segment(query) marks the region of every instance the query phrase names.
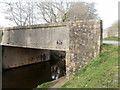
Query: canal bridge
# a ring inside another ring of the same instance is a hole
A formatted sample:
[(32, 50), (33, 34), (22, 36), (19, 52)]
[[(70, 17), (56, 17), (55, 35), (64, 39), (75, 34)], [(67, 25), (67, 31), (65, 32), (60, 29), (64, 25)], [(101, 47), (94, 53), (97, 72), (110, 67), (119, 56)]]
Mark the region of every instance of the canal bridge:
[(3, 66), (4, 69), (11, 68), (26, 65), (45, 61), (50, 60), (50, 50), (65, 51), (66, 53), (66, 70), (67, 74), (70, 72), (74, 72), (84, 65), (85, 64), (90, 60), (98, 55), (99, 55), (101, 43), (102, 41), (102, 21), (100, 20), (79, 20), (81, 21), (69, 22), (59, 23), (43, 24), (27, 26), (22, 26), (6, 28), (2, 29), (2, 37), (1, 44), (3, 48), (2, 54)]

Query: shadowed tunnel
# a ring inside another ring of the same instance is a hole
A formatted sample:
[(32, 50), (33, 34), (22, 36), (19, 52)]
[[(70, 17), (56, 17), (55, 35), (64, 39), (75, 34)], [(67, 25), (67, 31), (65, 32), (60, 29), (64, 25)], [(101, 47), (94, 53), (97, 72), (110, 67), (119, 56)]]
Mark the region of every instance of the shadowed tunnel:
[[(65, 58), (65, 52), (63, 51), (55, 51), (43, 50), (27, 48), (11, 47), (3, 46), (3, 78), (2, 83), (3, 83), (2, 87), (5, 88), (34, 88), (43, 83), (46, 82), (50, 81), (55, 80), (65, 75), (66, 75)], [(34, 64), (33, 62), (34, 60)]]

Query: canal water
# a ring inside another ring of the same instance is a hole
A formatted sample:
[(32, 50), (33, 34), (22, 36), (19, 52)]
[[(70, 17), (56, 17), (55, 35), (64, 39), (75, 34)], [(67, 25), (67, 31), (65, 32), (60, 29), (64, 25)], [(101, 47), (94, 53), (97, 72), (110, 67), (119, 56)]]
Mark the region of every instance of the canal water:
[(59, 78), (65, 75), (65, 60), (63, 59), (61, 60), (51, 60), (35, 64), (19, 67), (7, 70), (3, 70), (2, 81), (2, 88), (34, 88), (38, 86), (36, 85), (39, 85), (45, 82), (51, 81)]

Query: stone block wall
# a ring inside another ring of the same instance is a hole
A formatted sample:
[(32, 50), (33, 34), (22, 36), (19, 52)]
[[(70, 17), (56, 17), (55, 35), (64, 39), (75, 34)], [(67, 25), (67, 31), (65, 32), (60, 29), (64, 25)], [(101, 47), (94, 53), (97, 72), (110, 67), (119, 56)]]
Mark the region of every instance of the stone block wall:
[(67, 66), (66, 68), (67, 72), (74, 72), (76, 71), (89, 61), (98, 55), (99, 55), (100, 50), (100, 46), (102, 43), (102, 21), (98, 20), (83, 20), (73, 23), (69, 24), (69, 51), (67, 51), (66, 58), (67, 58), (66, 61), (66, 66)]

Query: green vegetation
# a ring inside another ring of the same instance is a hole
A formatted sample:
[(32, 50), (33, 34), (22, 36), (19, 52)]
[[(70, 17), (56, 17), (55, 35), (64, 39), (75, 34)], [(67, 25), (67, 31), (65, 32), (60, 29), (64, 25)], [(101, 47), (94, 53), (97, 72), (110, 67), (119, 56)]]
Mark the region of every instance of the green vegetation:
[(116, 37), (109, 37), (104, 39), (105, 40), (111, 40), (120, 41), (120, 38)]
[[(75, 73), (74, 77), (62, 86), (59, 88), (118, 88), (118, 46), (108, 45), (103, 45), (102, 50), (100, 56), (97, 57), (89, 62), (83, 67), (79, 71)], [(46, 88), (50, 87), (50, 86), (55, 84), (57, 82), (52, 82), (54, 81), (46, 83), (45, 83), (41, 85), (40, 85), (36, 88)]]
[(118, 72), (118, 48), (117, 46), (107, 45), (103, 45), (103, 49), (100, 55), (100, 57), (97, 57), (91, 61), (86, 65), (79, 71), (75, 74), (74, 78), (69, 81), (62, 86), (60, 87), (63, 88), (118, 88), (118, 76), (117, 78)]

